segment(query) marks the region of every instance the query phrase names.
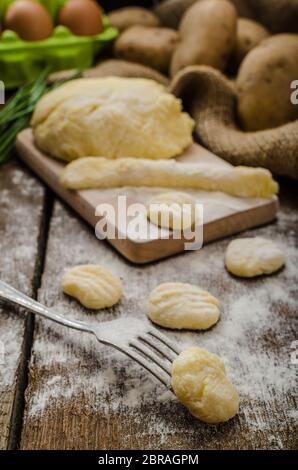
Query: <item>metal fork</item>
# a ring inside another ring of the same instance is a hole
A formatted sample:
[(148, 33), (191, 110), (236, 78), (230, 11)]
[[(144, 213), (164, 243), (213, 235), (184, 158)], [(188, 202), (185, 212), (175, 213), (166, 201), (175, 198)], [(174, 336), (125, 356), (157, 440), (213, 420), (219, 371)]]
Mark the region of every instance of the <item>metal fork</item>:
[(92, 334), (96, 337), (99, 342), (112, 347), (120, 351), (141, 365), (168, 388), (171, 388), (171, 365), (173, 361), (181, 351), (174, 343), (156, 329), (149, 326), (146, 329), (146, 324), (138, 319), (134, 318), (122, 318), (112, 321), (99, 323), (97, 327), (92, 326), (80, 321), (70, 320), (60, 315), (0, 280), (0, 299), (11, 302), (45, 318), (49, 319), (55, 322), (71, 328)]

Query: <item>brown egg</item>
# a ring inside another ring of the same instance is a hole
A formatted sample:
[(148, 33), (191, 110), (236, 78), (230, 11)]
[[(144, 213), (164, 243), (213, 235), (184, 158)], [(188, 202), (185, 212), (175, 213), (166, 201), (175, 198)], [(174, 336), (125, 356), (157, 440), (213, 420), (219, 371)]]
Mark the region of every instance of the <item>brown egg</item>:
[(92, 0), (69, 0), (61, 10), (59, 16), (59, 24), (63, 25), (69, 28), (73, 34), (80, 36), (90, 36), (99, 34), (103, 30), (102, 11), (100, 7)]
[(6, 13), (4, 21), (4, 27), (15, 32), (24, 40), (31, 41), (42, 40), (47, 38), (51, 35), (53, 28), (53, 22), (47, 10), (42, 5), (31, 0), (18, 0), (9, 7)]

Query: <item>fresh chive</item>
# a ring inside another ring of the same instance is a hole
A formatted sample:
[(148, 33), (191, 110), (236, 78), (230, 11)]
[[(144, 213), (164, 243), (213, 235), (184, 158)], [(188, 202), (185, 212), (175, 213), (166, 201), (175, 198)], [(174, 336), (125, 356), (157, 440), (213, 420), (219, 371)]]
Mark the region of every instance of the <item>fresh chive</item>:
[(49, 91), (72, 79), (82, 76), (80, 70), (67, 78), (48, 86), (47, 81), (49, 70), (45, 69), (36, 80), (35, 82), (25, 85), (19, 89), (16, 93), (8, 102), (0, 112), (0, 164), (6, 162), (10, 157), (13, 151), (17, 134), (22, 130), (30, 125), (31, 117), (36, 105), (42, 96)]

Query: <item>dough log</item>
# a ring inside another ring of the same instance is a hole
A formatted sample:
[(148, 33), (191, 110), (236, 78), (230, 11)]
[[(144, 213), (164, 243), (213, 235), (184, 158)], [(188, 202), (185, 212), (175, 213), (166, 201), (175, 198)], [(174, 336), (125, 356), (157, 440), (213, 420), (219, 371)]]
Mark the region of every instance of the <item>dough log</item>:
[(278, 183), (274, 181), (270, 172), (264, 168), (236, 167), (224, 168), (207, 164), (193, 164), (178, 162), (174, 160), (153, 161), (145, 159), (124, 158), (116, 160), (112, 160), (101, 157), (87, 157), (72, 162), (66, 166), (61, 175), (61, 182), (67, 189), (91, 189), (129, 186), (138, 187), (154, 187), (189, 188), (211, 191), (221, 191), (235, 196), (269, 198), (278, 192)]

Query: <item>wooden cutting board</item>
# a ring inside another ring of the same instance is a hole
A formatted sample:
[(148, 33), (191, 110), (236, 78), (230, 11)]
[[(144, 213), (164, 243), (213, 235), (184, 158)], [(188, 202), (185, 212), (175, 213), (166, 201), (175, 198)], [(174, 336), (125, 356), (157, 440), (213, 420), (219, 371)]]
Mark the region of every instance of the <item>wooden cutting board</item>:
[[(35, 147), (31, 129), (26, 129), (18, 135), (16, 145), (19, 156), (45, 183), (93, 227), (99, 222), (100, 218), (95, 212), (97, 205), (105, 203), (112, 204), (117, 210), (118, 195), (126, 195), (128, 203), (146, 203), (150, 198), (154, 194), (166, 191), (166, 188), (118, 188), (74, 191), (65, 189), (59, 182), (59, 177), (64, 164), (44, 154)], [(193, 191), (186, 190), (199, 202), (203, 204), (204, 210), (203, 238), (204, 244), (228, 236), (235, 234), (250, 228), (270, 222), (275, 218), (278, 210), (278, 199), (275, 195), (272, 199), (238, 198), (219, 192)], [(141, 264), (156, 260), (184, 251), (186, 240), (173, 238), (172, 233), (165, 229), (153, 231), (151, 239), (145, 239), (141, 236), (137, 237), (116, 224), (116, 238), (108, 240), (124, 257), (134, 263)], [(213, 154), (198, 144), (193, 144), (178, 160), (186, 162), (200, 162), (212, 165), (231, 166), (227, 162)]]

